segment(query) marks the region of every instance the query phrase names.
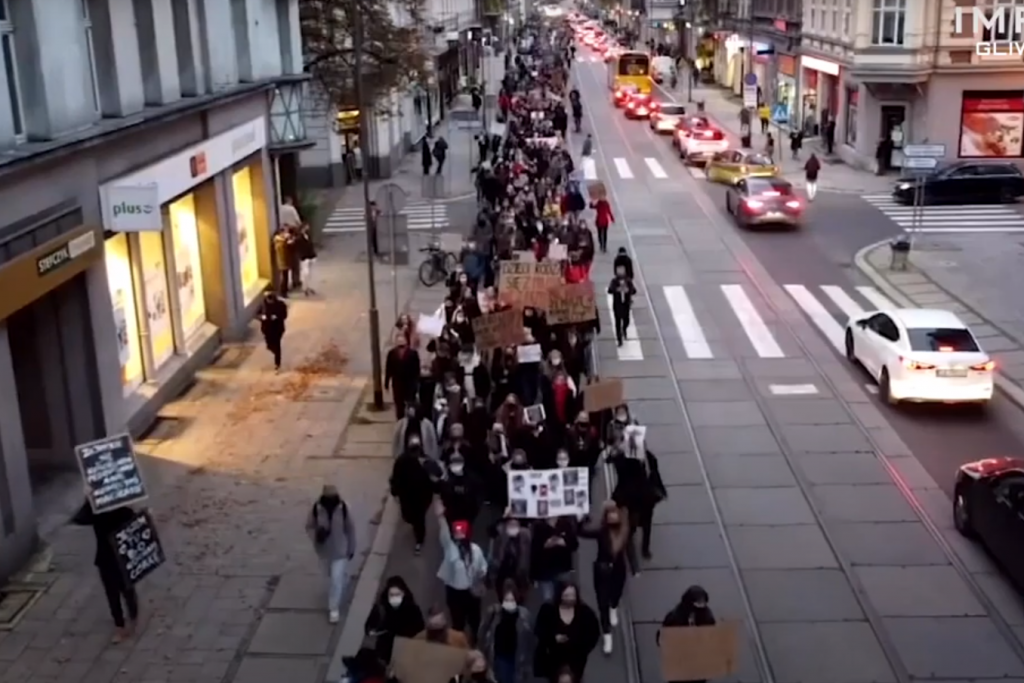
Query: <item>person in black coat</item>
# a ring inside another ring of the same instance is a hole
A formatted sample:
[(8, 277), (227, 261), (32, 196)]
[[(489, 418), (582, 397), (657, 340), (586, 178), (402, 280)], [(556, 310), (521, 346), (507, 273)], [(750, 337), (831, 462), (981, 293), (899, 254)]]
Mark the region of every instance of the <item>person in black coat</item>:
[[(663, 620), (661, 628), (700, 626), (711, 626), (716, 624), (716, 620), (708, 604), (708, 595), (706, 590), (698, 585), (692, 585), (685, 591), (677, 605), (667, 613)], [(707, 683), (701, 679), (692, 681), (673, 681), (668, 683)], [(661, 630), (660, 628), (656, 637), (656, 642), (660, 647)]]
[(542, 520), (535, 523), (532, 528), (530, 562), (530, 579), (538, 584), (542, 598), (546, 602), (554, 601), (558, 587), (572, 575), (575, 554), (579, 546), (574, 519), (562, 517)]
[(414, 436), (409, 439), (409, 447), (395, 460), (390, 480), (390, 493), (398, 500), (403, 520), (412, 526), (415, 544), (415, 551), (417, 555), (421, 552), (425, 537), (427, 513), (433, 500), (435, 485), (427, 465), (427, 460), (419, 436)]
[(627, 279), (634, 280), (634, 267), (632, 258), (629, 256), (625, 247), (620, 247), (613, 261), (613, 271), (617, 272), (621, 266), (624, 270)]
[(593, 609), (581, 601), (578, 589), (573, 583), (560, 584), (554, 601), (544, 603), (539, 609), (534, 627), (535, 644), (534, 659), (534, 676), (556, 683), (562, 670), (567, 667), (571, 670), (576, 681), (582, 681), (588, 658), (599, 640), (600, 628), (597, 616)]
[(282, 359), (282, 342), (286, 327), (285, 323), (288, 315), (287, 305), (280, 299), (276, 293), (271, 291), (266, 293), (257, 315), (260, 322), (262, 332), (267, 350), (271, 352), (273, 356), (275, 370), (280, 370)]
[(387, 579), (377, 601), (366, 620), (364, 630), (367, 635), (376, 639), (374, 650), (381, 661), (390, 662), (396, 637), (413, 638), (425, 629), (424, 618), (412, 592), (402, 577), (395, 575)]
[(641, 553), (644, 559), (651, 559), (651, 537), (653, 526), (653, 516), (656, 505), (667, 497), (667, 490), (662, 481), (657, 459), (654, 454), (645, 449), (641, 453), (637, 451), (627, 442), (612, 449), (607, 457), (608, 461), (615, 469), (617, 482), (612, 498), (617, 504), (629, 510), (631, 526), (634, 533), (639, 529), (641, 533)]
[(421, 162), (424, 175), (429, 175), (433, 164), (433, 156), (429, 136), (429, 134), (422, 139), (421, 146)]
[[(73, 523), (80, 526), (88, 526), (92, 528), (96, 538), (96, 547), (94, 563), (99, 573), (108, 606), (116, 628), (112, 641), (117, 644), (128, 637), (138, 620), (139, 612), (139, 602), (134, 586), (129, 582), (121, 568), (111, 537), (134, 519), (135, 513), (131, 508), (124, 507), (96, 514), (87, 500), (72, 519)], [(128, 623), (125, 618), (125, 608), (127, 608)]]
[(400, 420), (404, 417), (407, 404), (416, 404), (418, 400), (418, 389), (417, 384), (420, 378), (421, 371), (419, 354), (416, 350), (409, 347), (407, 338), (404, 334), (395, 336), (395, 346), (389, 351), (386, 359), (385, 368), (384, 387), (386, 391), (391, 387), (396, 419)]

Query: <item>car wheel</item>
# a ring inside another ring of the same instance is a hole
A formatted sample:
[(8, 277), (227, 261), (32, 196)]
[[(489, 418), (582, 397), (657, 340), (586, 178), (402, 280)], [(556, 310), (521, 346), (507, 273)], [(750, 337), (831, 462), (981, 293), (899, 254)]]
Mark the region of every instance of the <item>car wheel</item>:
[(891, 386), (890, 377), (887, 369), (883, 367), (878, 382), (879, 390), (879, 394), (883, 401), (891, 405), (896, 405), (899, 401), (892, 396), (891, 391)]
[(954, 526), (961, 535), (968, 538), (974, 538), (976, 535), (972, 525), (972, 522), (969, 511), (969, 506), (965, 495), (960, 491), (956, 491), (954, 496), (953, 513)]
[(853, 363), (857, 362), (855, 347), (852, 331), (847, 329), (845, 333), (844, 343), (846, 359)]

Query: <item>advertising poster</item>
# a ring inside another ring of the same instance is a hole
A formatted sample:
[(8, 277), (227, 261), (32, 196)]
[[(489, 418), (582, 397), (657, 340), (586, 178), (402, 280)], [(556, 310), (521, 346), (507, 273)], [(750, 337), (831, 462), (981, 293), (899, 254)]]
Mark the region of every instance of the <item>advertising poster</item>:
[(967, 91), (963, 93), (959, 153), (959, 158), (1014, 158), (1024, 156), (1024, 93), (1017, 91), (976, 92)]
[(117, 289), (113, 295), (113, 313), (115, 328), (115, 334), (118, 351), (118, 355), (120, 366), (123, 370), (130, 360), (131, 354), (131, 350), (127, 316), (125, 308), (125, 293), (123, 289)]
[(584, 467), (544, 470), (513, 470), (508, 473), (508, 493), (511, 516), (522, 518), (544, 518), (587, 515), (590, 510), (588, 470)]

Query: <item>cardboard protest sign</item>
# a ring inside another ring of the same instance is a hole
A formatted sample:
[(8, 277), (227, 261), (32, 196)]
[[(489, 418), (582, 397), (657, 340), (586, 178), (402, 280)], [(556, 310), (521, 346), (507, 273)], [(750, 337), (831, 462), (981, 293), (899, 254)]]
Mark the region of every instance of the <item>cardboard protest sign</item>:
[(549, 303), (549, 291), (554, 287), (559, 287), (564, 283), (561, 263), (548, 261), (542, 262), (501, 261), (499, 265), (500, 278), (499, 283), (499, 295), (506, 301), (518, 307), (531, 307), (541, 310), (547, 310)]
[(588, 322), (596, 319), (597, 315), (593, 282), (583, 282), (578, 284), (564, 285), (549, 290), (548, 297), (547, 319), (550, 324), (568, 324)]
[(463, 671), (469, 654), (467, 650), (425, 640), (396, 637), (390, 662), (395, 678), (403, 683), (447, 683)]
[(517, 348), (517, 361), (521, 364), (536, 363), (542, 361), (542, 350), (540, 344), (531, 344), (529, 345), (522, 345)]
[(724, 622), (711, 626), (670, 627), (661, 629), (660, 646), (662, 678), (666, 681), (687, 681), (721, 679), (733, 675), (738, 665), (738, 646), (740, 626), (737, 622)]
[(587, 189), (590, 199), (595, 202), (607, 198), (607, 191), (603, 181), (595, 181), (587, 184)]
[(523, 326), (522, 310), (518, 308), (513, 308), (508, 310), (492, 313), (478, 317), (473, 320), (473, 328), (478, 349), (485, 350), (521, 344), (525, 341), (525, 332)]
[(522, 250), (518, 251), (513, 251), (511, 261), (527, 263), (532, 263), (536, 261), (536, 258), (534, 252), (527, 250)]
[(445, 324), (445, 319), (443, 310), (440, 315), (428, 315), (420, 313), (417, 319), (416, 326), (416, 331), (420, 334), (430, 337), (438, 337), (442, 334)]
[(621, 379), (609, 379), (584, 386), (584, 400), (585, 410), (592, 413), (614, 408), (625, 403), (624, 396), (624, 387)]
[(549, 245), (547, 259), (554, 261), (568, 260), (568, 249), (567, 245), (557, 243)]

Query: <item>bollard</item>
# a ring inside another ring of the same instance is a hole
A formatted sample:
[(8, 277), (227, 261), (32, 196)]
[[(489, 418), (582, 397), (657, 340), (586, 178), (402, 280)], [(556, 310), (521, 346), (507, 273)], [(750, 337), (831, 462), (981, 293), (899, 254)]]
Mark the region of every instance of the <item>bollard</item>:
[(891, 254), (890, 269), (894, 271), (903, 271), (907, 270), (911, 248), (911, 240), (905, 235), (893, 239), (889, 244)]

